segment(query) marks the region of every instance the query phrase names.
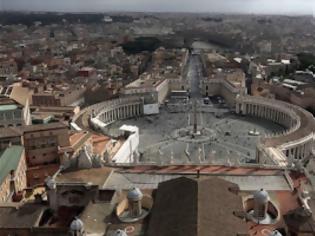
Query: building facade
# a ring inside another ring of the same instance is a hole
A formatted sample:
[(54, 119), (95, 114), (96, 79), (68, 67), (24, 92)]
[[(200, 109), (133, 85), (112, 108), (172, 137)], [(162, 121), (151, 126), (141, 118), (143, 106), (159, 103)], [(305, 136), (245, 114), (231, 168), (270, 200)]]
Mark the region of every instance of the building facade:
[(68, 88), (61, 91), (55, 90), (39, 92), (33, 94), (32, 97), (32, 105), (37, 106), (45, 106), (49, 107), (56, 106), (66, 106), (77, 105), (83, 102), (84, 102), (84, 93), (86, 92), (86, 88), (84, 87), (78, 86), (74, 86)]
[(4, 202), (9, 201), (27, 187), (26, 174), (26, 169), (25, 152), (23, 146), (11, 146), (6, 148), (0, 157), (0, 171), (1, 169), (0, 178), (0, 202)]
[(0, 128), (15, 127), (17, 127), (31, 124), (31, 118), (29, 106), (29, 104), (27, 101), (25, 106), (23, 106), (17, 103), (13, 100), (8, 98), (3, 98), (1, 99), (0, 100)]
[(61, 161), (61, 155), (59, 151), (60, 149), (65, 147), (70, 146), (69, 135), (69, 131), (67, 126), (61, 123), (50, 123), (48, 124), (44, 124), (28, 126), (24, 127), (22, 131), (23, 133), (23, 143), (25, 148), (27, 168), (27, 182), (28, 186), (33, 186), (43, 184), (44, 180), (49, 176), (53, 175), (60, 167)]
[(59, 159), (58, 148), (61, 147), (70, 146), (68, 128), (67, 126), (61, 123), (49, 123), (51, 124), (38, 125), (34, 125), (24, 128), (24, 132), (23, 139), (26, 152), (26, 157), (27, 163), (29, 167), (40, 165), (44, 165), (48, 164), (59, 163)]

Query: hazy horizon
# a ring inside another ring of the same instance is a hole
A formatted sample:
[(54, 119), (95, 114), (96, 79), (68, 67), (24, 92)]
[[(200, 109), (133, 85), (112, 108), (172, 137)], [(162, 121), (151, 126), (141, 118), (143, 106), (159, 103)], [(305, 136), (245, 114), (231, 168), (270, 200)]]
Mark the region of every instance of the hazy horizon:
[(223, 1), (213, 0), (196, 0), (192, 1), (188, 0), (158, 0), (160, 1), (147, 0), (89, 0), (89, 3), (84, 0), (54, 0), (52, 3), (51, 0), (0, 0), (0, 7), (2, 11), (40, 11), (63, 12), (95, 12), (118, 11), (143, 12), (190, 12), (203, 13), (207, 12), (220, 13), (260, 14), (301, 14), (305, 15), (314, 14), (315, 10), (315, 0), (277, 0), (277, 3), (272, 0), (227, 0)]

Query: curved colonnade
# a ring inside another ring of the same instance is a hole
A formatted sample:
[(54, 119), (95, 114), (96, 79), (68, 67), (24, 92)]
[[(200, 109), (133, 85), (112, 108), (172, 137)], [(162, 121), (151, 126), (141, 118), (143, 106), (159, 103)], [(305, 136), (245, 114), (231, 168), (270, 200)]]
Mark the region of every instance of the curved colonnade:
[(257, 158), (260, 163), (266, 163), (270, 161), (270, 159), (275, 163), (279, 165), (286, 165), (296, 160), (302, 160), (309, 157), (312, 153), (315, 135), (315, 122), (312, 114), (305, 110), (297, 106), (284, 102), (278, 100), (247, 96), (236, 98), (236, 113), (239, 114), (252, 116), (270, 120), (286, 128), (284, 132), (262, 137), (257, 147)]
[(106, 126), (118, 120), (129, 119), (127, 118), (138, 117), (142, 115), (143, 115), (143, 99), (135, 97), (131, 97), (129, 98), (125, 98), (112, 100), (93, 109), (91, 120), (92, 124), (98, 128), (101, 128)]
[[(310, 157), (313, 150), (315, 135), (315, 121), (312, 114), (305, 110), (297, 106), (284, 102), (278, 100), (263, 98), (248, 96), (238, 96), (235, 102), (236, 113), (238, 114), (257, 117), (269, 120), (286, 128), (285, 131), (267, 136), (261, 138), (257, 146), (257, 161), (262, 164), (276, 164), (282, 166), (288, 165), (296, 160), (303, 160)], [(96, 128), (102, 128), (116, 121), (144, 115), (143, 107), (144, 107), (143, 99), (139, 97), (128, 97), (107, 101), (93, 105), (84, 109), (75, 117), (73, 121), (77, 126), (86, 128), (90, 125)]]
[(136, 97), (129, 97), (127, 98), (121, 98), (107, 101), (95, 104), (84, 109), (78, 114), (73, 118), (73, 123), (82, 128), (87, 128), (90, 124), (96, 128), (102, 128), (118, 120), (126, 119), (143, 115), (143, 99)]

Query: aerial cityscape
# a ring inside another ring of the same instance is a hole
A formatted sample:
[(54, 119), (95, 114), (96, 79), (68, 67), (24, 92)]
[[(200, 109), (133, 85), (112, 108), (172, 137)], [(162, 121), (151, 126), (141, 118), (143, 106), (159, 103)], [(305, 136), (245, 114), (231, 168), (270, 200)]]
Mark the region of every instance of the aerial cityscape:
[(284, 0), (282, 5), (269, 0), (206, 1), (151, 1), (133, 0), (124, 5), (124, 1), (76, 0), (63, 1), (13, 0), (0, 0), (0, 236), (248, 236), (315, 236), (315, 5), (312, 1)]

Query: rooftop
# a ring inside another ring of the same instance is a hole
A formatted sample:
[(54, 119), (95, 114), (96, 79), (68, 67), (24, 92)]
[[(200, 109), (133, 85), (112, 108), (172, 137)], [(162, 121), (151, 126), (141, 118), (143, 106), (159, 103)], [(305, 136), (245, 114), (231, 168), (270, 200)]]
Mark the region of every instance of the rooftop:
[(243, 166), (238, 167), (236, 166), (214, 165), (166, 165), (168, 166), (162, 165), (140, 165), (136, 166), (120, 166), (125, 171), (131, 173), (145, 173), (150, 174), (148, 173), (154, 174), (152, 173), (161, 174), (196, 174), (198, 170), (202, 174), (213, 174), (242, 176), (255, 175), (259, 176), (278, 175), (282, 175), (284, 171), (283, 169), (275, 167), (269, 167), (263, 168), (260, 166)]
[(38, 225), (42, 214), (46, 208), (46, 207), (41, 204), (24, 204), (22, 205), (18, 204), (12, 204), (12, 205), (0, 207), (0, 228), (31, 228)]
[[(107, 179), (103, 188), (108, 189), (129, 189), (133, 187), (137, 187), (141, 189), (156, 189), (159, 183), (185, 176), (189, 177), (196, 176), (196, 174), (170, 174), (130, 173), (126, 172), (115, 171)], [(205, 176), (216, 176), (227, 181), (237, 184), (242, 191), (253, 191), (257, 190), (257, 185), (259, 182), (259, 186), (269, 191), (277, 190), (286, 191), (290, 191), (291, 187), (288, 182), (288, 181), (284, 175), (277, 175), (263, 176), (257, 175), (243, 176), (231, 175), (207, 174), (202, 175)]]
[(214, 178), (201, 178), (197, 179), (181, 177), (177, 179), (171, 180), (160, 184), (157, 190), (148, 230), (148, 235), (155, 236), (169, 236), (173, 235), (192, 236), (218, 236), (230, 236), (239, 233), (247, 234), (248, 230), (245, 221), (238, 218), (232, 213), (235, 211), (243, 211), (242, 198), (229, 190), (233, 188), (237, 189), (238, 186), (222, 179)]
[(110, 176), (112, 172), (111, 168), (104, 167), (102, 168), (97, 168), (82, 170), (75, 171), (63, 172), (57, 176), (56, 181), (59, 183), (87, 183), (89, 182), (95, 185), (103, 186), (108, 177)]
[(166, 81), (163, 79), (138, 79), (134, 81), (127, 85), (126, 86), (125, 88), (127, 89), (136, 88), (145, 88), (156, 87), (160, 85), (163, 81)]
[(69, 137), (71, 147), (76, 151), (76, 150), (80, 149), (91, 136), (92, 135), (88, 132), (82, 131), (78, 132), (76, 132), (70, 135), (70, 139)]

